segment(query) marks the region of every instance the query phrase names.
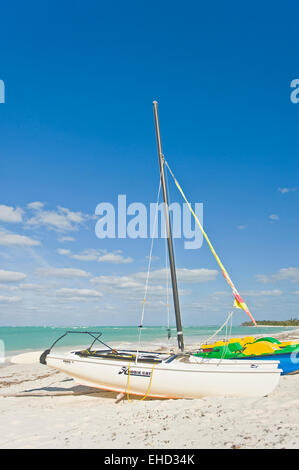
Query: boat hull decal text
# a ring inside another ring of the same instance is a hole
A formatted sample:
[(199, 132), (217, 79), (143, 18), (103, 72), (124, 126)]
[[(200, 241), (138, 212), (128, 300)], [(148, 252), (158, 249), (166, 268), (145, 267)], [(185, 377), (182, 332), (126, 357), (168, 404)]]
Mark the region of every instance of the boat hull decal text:
[[(150, 371), (146, 371), (136, 370), (130, 369), (130, 376), (134, 376), (149, 377), (151, 376), (151, 372)], [(129, 375), (129, 367), (123, 366), (119, 372), (117, 373), (120, 374)]]

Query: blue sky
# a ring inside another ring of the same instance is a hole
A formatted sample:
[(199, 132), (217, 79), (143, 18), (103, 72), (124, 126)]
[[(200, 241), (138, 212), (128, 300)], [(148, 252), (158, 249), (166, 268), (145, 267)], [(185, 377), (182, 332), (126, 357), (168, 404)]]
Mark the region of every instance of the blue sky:
[[(291, 1), (283, 4), (253, 1), (245, 5), (235, 1), (206, 3), (191, 1), (180, 1), (146, 2), (53, 1), (48, 3), (14, 1), (1, 6), (0, 57), (0, 78), (5, 82), (5, 103), (0, 105), (0, 325), (85, 325), (139, 324), (150, 243), (148, 239), (98, 239), (95, 235), (95, 208), (100, 201), (116, 204), (118, 194), (126, 194), (128, 202), (155, 202), (159, 175), (151, 101), (158, 100), (164, 153), (190, 201), (204, 203), (204, 226), (222, 261), (256, 319), (285, 319), (299, 316), (298, 215), (299, 184), (298, 179), (298, 137), (299, 105), (290, 101), (290, 82), (298, 77), (298, 5)], [(183, 321), (185, 325), (217, 324), (223, 321), (232, 304), (231, 292), (220, 274), (215, 273), (218, 267), (206, 244), (198, 250), (185, 250), (182, 239), (175, 242)], [(152, 281), (144, 322), (151, 324), (165, 324), (167, 320), (164, 279), (161, 270), (165, 265), (164, 244), (163, 240), (155, 242)], [(174, 185), (169, 180), (171, 201), (183, 202)], [(234, 316), (236, 325), (248, 318), (239, 310)]]

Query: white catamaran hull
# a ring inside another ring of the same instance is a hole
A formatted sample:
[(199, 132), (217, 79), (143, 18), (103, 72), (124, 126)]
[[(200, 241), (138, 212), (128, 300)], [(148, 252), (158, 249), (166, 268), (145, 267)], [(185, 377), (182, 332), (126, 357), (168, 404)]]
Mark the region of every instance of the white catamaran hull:
[(57, 369), (74, 378), (77, 383), (101, 389), (143, 396), (167, 398), (199, 398), (207, 396), (258, 397), (265, 396), (274, 390), (278, 383), (281, 371), (278, 367), (278, 361), (250, 361), (226, 360), (195, 358), (191, 357), (191, 362), (182, 362), (177, 359), (167, 362), (163, 361), (157, 364), (139, 363), (120, 360), (103, 359), (92, 357), (81, 357), (72, 352), (65, 354), (50, 353), (46, 358), (46, 362), (49, 367)]

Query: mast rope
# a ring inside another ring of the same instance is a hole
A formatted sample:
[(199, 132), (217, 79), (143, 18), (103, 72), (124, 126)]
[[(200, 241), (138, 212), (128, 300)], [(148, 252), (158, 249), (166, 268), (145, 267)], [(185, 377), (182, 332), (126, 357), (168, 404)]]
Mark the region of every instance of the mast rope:
[[(145, 399), (148, 395), (150, 391), (152, 383), (153, 373), (154, 369), (157, 364), (158, 363), (155, 363), (152, 368), (151, 373), (149, 385), (145, 394), (140, 400), (141, 401)], [(128, 372), (128, 376), (127, 387), (126, 391), (127, 399), (130, 403), (131, 400), (129, 395), (130, 379), (130, 370), (131, 362), (129, 363)]]
[[(231, 335), (232, 327), (232, 322), (233, 310), (229, 315), (226, 323), (225, 330), (225, 336), (224, 343), (225, 343), (224, 347), (222, 351), (221, 357), (218, 363), (218, 365), (220, 365), (228, 349), (228, 345), (229, 339)], [(230, 324), (229, 326), (229, 322), (230, 320)]]
[[(231, 335), (232, 327), (233, 309), (228, 315), (225, 321), (216, 332), (215, 332), (209, 337), (206, 340), (202, 341), (199, 345), (199, 350), (203, 344), (207, 344), (211, 342), (215, 337), (219, 333), (221, 332), (224, 327), (225, 327), (225, 335), (224, 342), (227, 343), (228, 339)], [(223, 350), (221, 357), (217, 365), (221, 365), (220, 364), (224, 357), (227, 351), (228, 347), (228, 345), (226, 345), (226, 346)], [(229, 333), (228, 330), (228, 325), (230, 321)], [(196, 359), (196, 355), (192, 357)]]
[[(220, 326), (218, 330), (216, 331), (209, 337), (199, 344), (201, 346), (204, 344), (208, 344), (222, 331), (224, 327), (227, 327), (229, 321), (232, 320), (233, 314), (233, 312), (234, 314), (233, 309), (228, 315), (224, 323)], [(227, 337), (227, 333), (226, 333), (225, 337)], [(227, 328), (226, 331), (227, 332)]]
[(156, 230), (157, 221), (158, 207), (159, 200), (160, 196), (161, 186), (161, 179), (160, 179), (157, 197), (156, 208), (154, 220), (154, 225), (153, 230), (151, 236), (151, 242), (149, 258), (148, 267), (145, 286), (145, 291), (143, 300), (142, 305), (141, 322), (140, 320), (138, 339), (138, 344), (136, 354), (136, 358), (135, 362), (137, 363), (141, 341), (141, 333), (143, 325), (144, 320), (145, 304), (146, 302), (148, 289), (150, 273), (152, 259), (152, 255), (154, 242), (154, 237)]
[(220, 260), (211, 243), (208, 237), (196, 215), (193, 210), (182, 189), (169, 166), (168, 162), (164, 158), (164, 162), (168, 169), (177, 187), (186, 203), (194, 218), (196, 222), (203, 234), (221, 270), (224, 277), (231, 288), (235, 299), (234, 303), (234, 307), (239, 308), (244, 310), (250, 318), (256, 327), (257, 326), (256, 322), (250, 312), (248, 307), (242, 298), (239, 294), (236, 288), (230, 278), (225, 268)]

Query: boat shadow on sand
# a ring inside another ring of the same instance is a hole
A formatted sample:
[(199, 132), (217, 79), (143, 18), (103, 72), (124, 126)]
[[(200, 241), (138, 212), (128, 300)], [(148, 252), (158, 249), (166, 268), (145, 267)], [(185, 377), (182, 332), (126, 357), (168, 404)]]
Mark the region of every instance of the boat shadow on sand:
[[(123, 397), (126, 401), (127, 399), (126, 395), (122, 397), (116, 392), (101, 390), (86, 386), (82, 385), (64, 386), (59, 384), (67, 382), (74, 383), (74, 380), (69, 378), (61, 381), (56, 384), (58, 385), (51, 385), (28, 389), (13, 394), (9, 393), (0, 396), (7, 397), (42, 397), (75, 396), (91, 396), (95, 398), (101, 398), (108, 399), (112, 400), (116, 402), (121, 400)], [(137, 401), (141, 399), (139, 396), (130, 395), (130, 401)], [(150, 397), (145, 399), (147, 401), (158, 400), (162, 400), (162, 398), (152, 398)]]

